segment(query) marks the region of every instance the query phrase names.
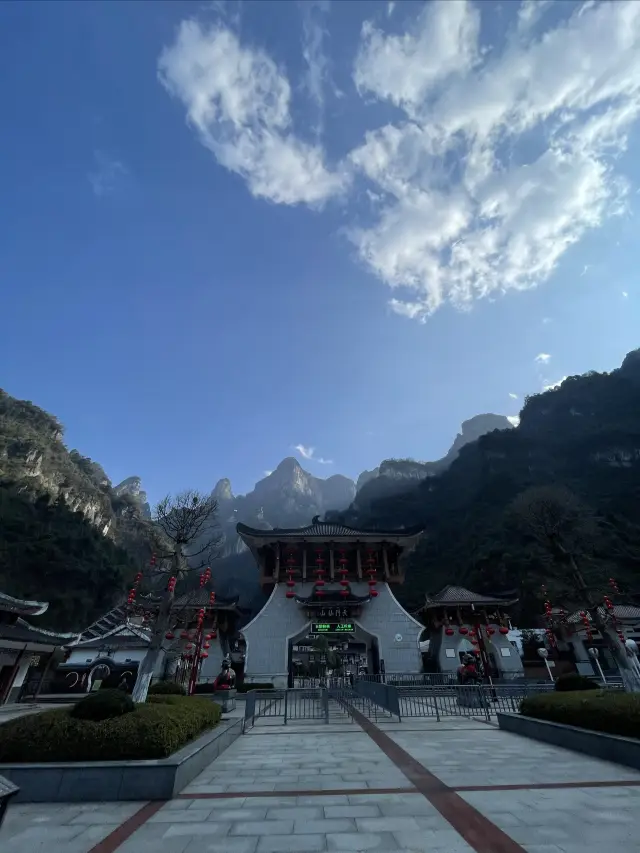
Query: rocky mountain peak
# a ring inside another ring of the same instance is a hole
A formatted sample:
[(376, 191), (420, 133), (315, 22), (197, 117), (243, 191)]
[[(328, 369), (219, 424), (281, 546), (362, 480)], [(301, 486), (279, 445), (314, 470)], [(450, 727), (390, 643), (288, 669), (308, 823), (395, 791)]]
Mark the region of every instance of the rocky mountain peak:
[(461, 431), (456, 437), (447, 455), (448, 458), (453, 454), (457, 455), (461, 448), (468, 443), (475, 441), (483, 435), (495, 430), (514, 429), (513, 425), (506, 416), (488, 413), (475, 416), (463, 422), (461, 426)]
[(212, 492), (212, 496), (220, 503), (228, 502), (234, 500), (234, 497), (230, 479), (226, 478), (221, 478), (216, 484)]

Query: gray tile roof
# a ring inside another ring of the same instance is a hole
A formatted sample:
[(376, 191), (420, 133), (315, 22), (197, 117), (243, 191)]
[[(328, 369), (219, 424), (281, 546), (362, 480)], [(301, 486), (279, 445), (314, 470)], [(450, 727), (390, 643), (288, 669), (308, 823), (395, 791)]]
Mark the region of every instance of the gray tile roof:
[(440, 592), (433, 596), (427, 597), (427, 606), (465, 604), (495, 605), (512, 603), (518, 599), (513, 596), (509, 598), (506, 597), (488, 596), (473, 592), (463, 587), (454, 585), (447, 585)]
[(386, 538), (412, 537), (422, 532), (424, 528), (416, 528), (396, 530), (364, 530), (353, 528), (334, 522), (321, 522), (315, 517), (311, 524), (301, 528), (277, 528), (266, 530), (251, 527), (242, 523), (238, 524), (236, 528), (240, 536), (246, 535), (257, 539), (261, 538), (270, 540), (279, 539), (301, 539), (311, 537), (328, 539), (343, 538), (354, 539), (363, 537), (370, 538), (375, 538), (381, 541)]

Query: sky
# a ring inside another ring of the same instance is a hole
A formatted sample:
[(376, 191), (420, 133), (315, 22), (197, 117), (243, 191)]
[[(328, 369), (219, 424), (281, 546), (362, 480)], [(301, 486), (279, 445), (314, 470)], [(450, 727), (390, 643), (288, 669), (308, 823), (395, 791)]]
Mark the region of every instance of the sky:
[(640, 2), (384, 2), (380, 0), (219, 2), (59, 2), (0, 3), (0, 387), (55, 414), (66, 426), (66, 443), (101, 463), (114, 482), (138, 474), (152, 501), (183, 488), (211, 489), (219, 478), (230, 477), (235, 493), (245, 493), (283, 458), (294, 454), (317, 477), (340, 473), (354, 477), (389, 457), (440, 458), (466, 418), (486, 411), (517, 417), (524, 397), (585, 370), (612, 370), (640, 341), (638, 208), (640, 197)]

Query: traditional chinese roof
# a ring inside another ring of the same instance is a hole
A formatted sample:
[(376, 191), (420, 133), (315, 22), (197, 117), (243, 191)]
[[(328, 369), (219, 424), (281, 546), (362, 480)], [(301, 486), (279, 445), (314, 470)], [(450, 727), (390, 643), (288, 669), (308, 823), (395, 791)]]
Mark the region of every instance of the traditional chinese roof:
[(461, 586), (447, 585), (440, 592), (433, 596), (427, 596), (425, 607), (427, 609), (446, 606), (477, 606), (484, 607), (513, 605), (518, 600), (517, 596), (502, 597), (494, 596), (488, 596), (473, 592)]
[(365, 530), (353, 528), (334, 522), (321, 522), (317, 515), (308, 526), (300, 528), (277, 528), (266, 530), (251, 527), (239, 522), (236, 527), (237, 533), (249, 547), (271, 543), (288, 541), (295, 542), (305, 541), (316, 542), (342, 541), (355, 542), (359, 541), (375, 543), (388, 542), (407, 546), (413, 544), (423, 532), (424, 528), (410, 528), (399, 530)]
[(23, 600), (16, 598), (4, 593), (0, 592), (0, 611), (15, 613), (24, 616), (28, 616), (41, 615), (46, 612), (49, 606), (49, 602), (42, 602), (30, 600)]
[[(617, 620), (629, 622), (640, 622), (640, 606), (622, 604), (624, 605), (615, 605), (612, 612)], [(586, 611), (579, 610), (571, 614), (567, 618), (567, 622), (571, 624), (583, 622), (581, 613)], [(599, 615), (604, 619), (610, 616), (611, 612), (604, 607), (600, 606), (598, 610)], [(560, 612), (559, 608), (553, 608), (553, 612), (555, 616)], [(587, 615), (590, 622), (593, 621), (587, 610)]]
[(51, 647), (56, 646), (64, 646), (77, 639), (78, 635), (69, 633), (61, 634), (43, 629), (35, 628), (19, 617), (13, 624), (0, 623), (0, 640), (10, 641)]
[(314, 591), (310, 596), (304, 597), (296, 595), (294, 600), (299, 604), (304, 606), (321, 607), (340, 606), (344, 607), (349, 606), (359, 606), (370, 601), (371, 599), (370, 595), (360, 596), (354, 595), (349, 588), (350, 597), (342, 597), (339, 590), (325, 590), (323, 597), (318, 597)]
[(121, 624), (110, 630), (103, 635), (86, 639), (82, 639), (77, 642), (70, 645), (71, 649), (82, 649), (109, 648), (109, 649), (146, 646), (150, 641), (150, 632), (140, 627), (129, 624)]

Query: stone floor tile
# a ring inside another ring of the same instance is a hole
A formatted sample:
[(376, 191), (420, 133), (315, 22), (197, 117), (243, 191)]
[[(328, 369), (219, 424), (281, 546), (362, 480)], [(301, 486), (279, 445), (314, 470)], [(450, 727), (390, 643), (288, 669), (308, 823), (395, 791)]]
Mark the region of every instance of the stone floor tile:
[(270, 835), (285, 835), (293, 833), (294, 825), (294, 820), (267, 820), (263, 821), (238, 822), (231, 825), (230, 836), (247, 835), (255, 836)]
[(324, 817), (323, 807), (318, 804), (313, 806), (298, 806), (276, 807), (267, 810), (266, 819), (304, 821), (305, 820), (320, 819)]
[(410, 817), (430, 815), (436, 813), (434, 807), (422, 796), (416, 796), (412, 794), (407, 796), (401, 801), (386, 802), (383, 798), (380, 798), (379, 808), (383, 816), (388, 817)]
[(309, 834), (292, 836), (288, 835), (263, 837), (259, 839), (256, 853), (308, 853), (313, 853), (326, 850), (326, 837), (323, 835), (313, 835)]
[(324, 818), (357, 818), (380, 817), (381, 813), (380, 809), (376, 804), (372, 804), (324, 806)]
[(233, 824), (214, 821), (205, 822), (197, 821), (193, 821), (185, 824), (172, 824), (165, 830), (163, 838), (171, 838), (175, 836), (183, 836), (187, 835), (198, 836), (226, 836)]
[(356, 819), (356, 823), (358, 832), (387, 832), (419, 830), (420, 826), (414, 817), (377, 817), (375, 818), (368, 818)]
[[(233, 838), (227, 836), (217, 839), (208, 839), (199, 838), (189, 840), (183, 853), (255, 853), (259, 839), (256, 837), (241, 837)], [(157, 853), (164, 853), (161, 847)]]
[(329, 833), (326, 837), (329, 851), (339, 851), (343, 853), (366, 851), (379, 851), (383, 853), (399, 847), (393, 835), (386, 833), (364, 833), (358, 832), (345, 834), (339, 833)]

